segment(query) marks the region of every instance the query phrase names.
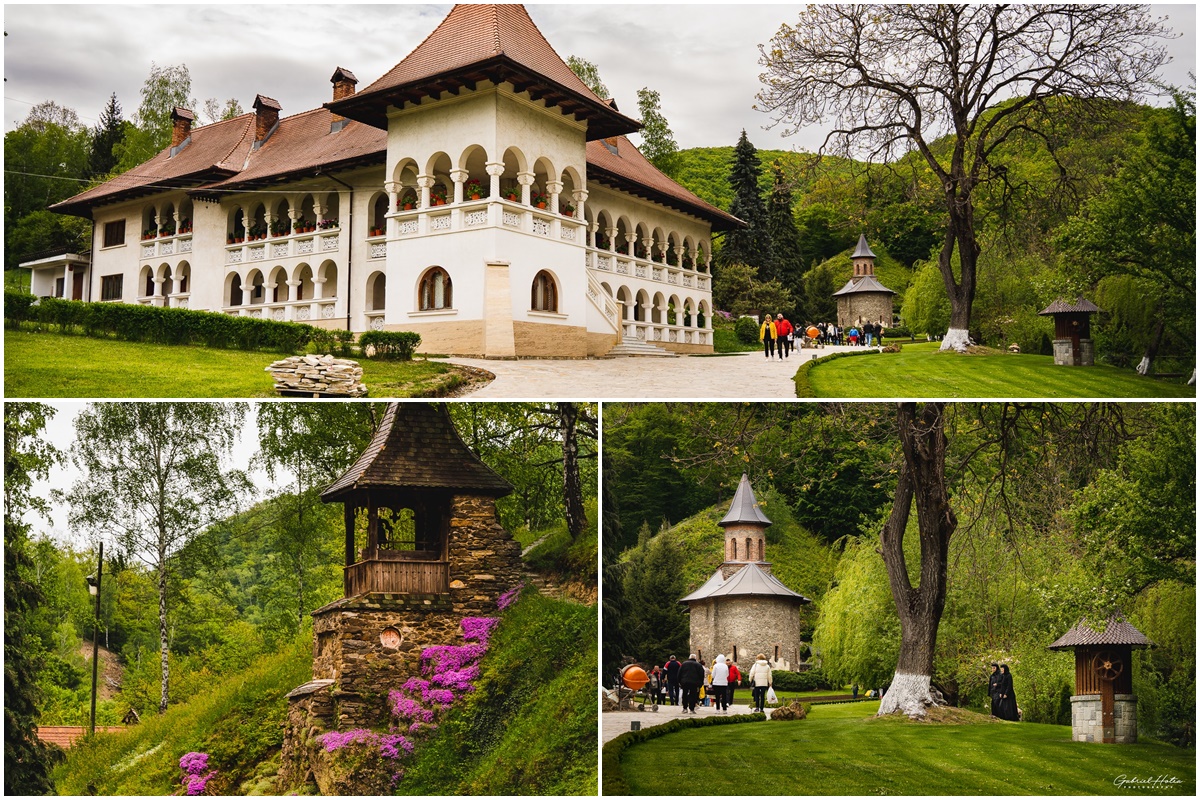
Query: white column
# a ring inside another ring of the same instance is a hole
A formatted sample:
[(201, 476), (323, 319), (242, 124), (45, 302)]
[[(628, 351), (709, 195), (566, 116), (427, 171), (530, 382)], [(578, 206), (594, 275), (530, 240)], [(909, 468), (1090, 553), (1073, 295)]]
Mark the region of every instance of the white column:
[(564, 185), (559, 181), (547, 181), (545, 189), (548, 195), (548, 200), (547, 205), (548, 209), (557, 214), (559, 213), (558, 199)]
[(530, 205), (531, 197), (531, 187), (535, 179), (535, 174), (531, 172), (522, 172), (517, 174), (517, 180), (521, 187), (521, 203), (526, 206)]
[(486, 162), (485, 168), (490, 180), (489, 185), (490, 189), (489, 196), (492, 199), (498, 199), (501, 195), (500, 179), (504, 171), (504, 166), (503, 162)]
[(453, 203), (458, 204), (463, 202), (463, 196), (464, 184), (469, 176), (469, 171), (461, 169), (452, 169), (449, 174), (454, 185), (453, 196)]
[(424, 209), (428, 209), (431, 203), (430, 192), (435, 182), (434, 176), (429, 175), (420, 175), (417, 179), (417, 184), (420, 189), (420, 197), (419, 208)]

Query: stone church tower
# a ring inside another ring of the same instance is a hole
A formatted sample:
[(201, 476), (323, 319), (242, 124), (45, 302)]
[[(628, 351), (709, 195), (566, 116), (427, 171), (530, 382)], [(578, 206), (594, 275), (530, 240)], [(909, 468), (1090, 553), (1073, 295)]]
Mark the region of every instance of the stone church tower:
[(853, 276), (847, 284), (833, 295), (837, 306), (837, 324), (842, 329), (869, 323), (881, 323), (886, 327), (891, 327), (893, 318), (893, 297), (896, 293), (883, 285), (874, 277), (874, 264), (876, 256), (870, 249), (864, 234), (860, 234), (857, 246), (851, 257), (853, 266)]
[(388, 720), (387, 694), (418, 674), (420, 653), (429, 646), (462, 644), (461, 619), (497, 615), (497, 598), (520, 582), (520, 547), (500, 524), (494, 501), (512, 491), (511, 485), (477, 458), (460, 439), (444, 404), (391, 403), (369, 445), (349, 470), (321, 493), (321, 500), (344, 504), (345, 542), (344, 596), (313, 612), (314, 628), (313, 680), (289, 692), (282, 771), (289, 786), (314, 769), (321, 784), (320, 749), (312, 744), (320, 732), (379, 726)]
[(747, 475), (743, 475), (728, 512), (718, 524), (724, 528), (725, 560), (702, 586), (679, 601), (688, 605), (690, 617), (690, 650), (708, 664), (720, 653), (736, 663), (744, 673), (762, 652), (776, 669), (794, 669), (799, 662), (801, 626), (799, 607), (811, 600), (789, 589), (771, 574), (771, 564), (765, 560), (765, 529), (773, 523), (761, 510)]

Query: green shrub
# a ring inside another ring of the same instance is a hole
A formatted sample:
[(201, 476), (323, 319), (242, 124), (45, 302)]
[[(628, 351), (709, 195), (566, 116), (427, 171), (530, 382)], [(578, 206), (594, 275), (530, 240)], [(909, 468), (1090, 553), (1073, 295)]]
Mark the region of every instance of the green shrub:
[(740, 317), (736, 323), (735, 330), (738, 339), (744, 343), (749, 344), (755, 344), (759, 342), (759, 324), (751, 317)]
[(772, 670), (772, 681), (775, 689), (782, 691), (804, 692), (822, 690), (829, 690), (834, 688), (821, 669), (817, 668), (802, 672), (796, 672), (776, 670)]
[(31, 303), (36, 299), (34, 295), (23, 292), (5, 289), (4, 311), (5, 323), (9, 326), (15, 328), (23, 321), (29, 319)]
[(748, 723), (765, 721), (767, 717), (763, 713), (679, 719), (667, 723), (621, 734), (604, 745), (602, 751), (603, 796), (631, 795), (630, 788), (624, 778), (620, 762), (623, 751), (628, 747), (684, 729), (707, 726)]
[(421, 341), (420, 335), (412, 332), (370, 331), (361, 335), (359, 339), (359, 345), (365, 357), (367, 348), (371, 348), (373, 352), (370, 357), (386, 360), (411, 360), (413, 354)]
[(80, 332), (96, 338), (113, 337), (129, 341), (171, 345), (202, 345), (215, 348), (301, 353), (314, 340), (328, 345), (327, 352), (337, 349), (345, 355), (349, 350), (354, 335), (345, 331), (332, 332), (304, 324), (229, 315), (211, 312), (121, 303), (89, 303), (44, 297), (34, 306), (32, 295), (5, 291), (5, 322), (14, 327), (22, 321), (57, 326), (63, 333)]

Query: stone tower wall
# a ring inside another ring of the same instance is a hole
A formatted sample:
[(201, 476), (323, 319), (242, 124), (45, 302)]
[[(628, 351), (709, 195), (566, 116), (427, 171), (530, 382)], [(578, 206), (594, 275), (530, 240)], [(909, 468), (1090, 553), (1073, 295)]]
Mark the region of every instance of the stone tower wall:
[[(728, 526), (724, 528), (725, 555), (725, 561), (756, 562), (765, 561), (765, 529), (760, 525), (737, 524)], [(750, 540), (752, 552), (748, 557), (745, 546), (747, 538)], [(731, 544), (735, 540), (737, 544), (737, 550), (735, 556)]]
[(893, 296), (882, 292), (864, 292), (837, 297), (838, 326), (844, 328), (869, 322), (879, 322), (881, 319), (886, 326), (891, 327), (893, 316)]
[[(691, 604), (689, 651), (702, 654), (709, 665), (718, 653), (731, 659), (736, 645), (738, 667), (744, 673), (753, 663), (758, 652), (764, 653), (776, 669), (792, 670), (799, 661), (801, 622), (799, 609), (795, 603), (779, 597), (718, 597)], [(773, 660), (776, 646), (779, 653), (778, 661)]]
[[(1100, 695), (1075, 695), (1070, 698), (1072, 710), (1072, 737), (1073, 741), (1103, 743), (1102, 701)], [(1113, 712), (1116, 744), (1131, 744), (1137, 742), (1137, 707), (1136, 696), (1131, 694), (1115, 694)]]

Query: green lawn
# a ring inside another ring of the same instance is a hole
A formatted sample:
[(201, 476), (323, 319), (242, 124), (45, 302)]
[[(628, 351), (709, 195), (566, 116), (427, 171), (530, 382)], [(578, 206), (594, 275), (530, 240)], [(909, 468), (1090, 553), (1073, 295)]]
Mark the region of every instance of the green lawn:
[[(1072, 794), (1133, 795), (1195, 794), (1195, 751), (1154, 742), (1131, 745), (1103, 745), (1071, 742), (1069, 727), (1022, 723), (930, 724), (912, 723), (902, 718), (876, 719), (869, 716), (879, 707), (876, 702), (813, 707), (807, 720), (795, 722), (764, 722), (683, 730), (629, 747), (621, 756), (622, 771), (633, 795), (869, 795), (878, 794), (947, 795)], [(1157, 789), (1133, 789), (1115, 784), (1123, 776), (1180, 780)]]
[[(5, 398), (100, 397), (274, 397), (273, 384), (264, 367), (284, 356), (279, 354), (124, 342), (79, 336), (6, 330), (4, 344)], [(437, 396), (463, 382), (463, 374), (451, 365), (423, 361), (403, 362), (372, 362), (363, 360), (364, 380), (373, 398)]]
[(841, 358), (813, 366), (806, 376), (816, 397), (895, 397), (932, 398), (955, 397), (1004, 398), (1060, 398), (1195, 397), (1194, 387), (1185, 385), (1182, 380), (1160, 380), (1141, 376), (1132, 371), (1104, 365), (1082, 368), (1055, 366), (1050, 356), (999, 353), (984, 355), (965, 355), (938, 352), (939, 343), (904, 344), (900, 353)]

